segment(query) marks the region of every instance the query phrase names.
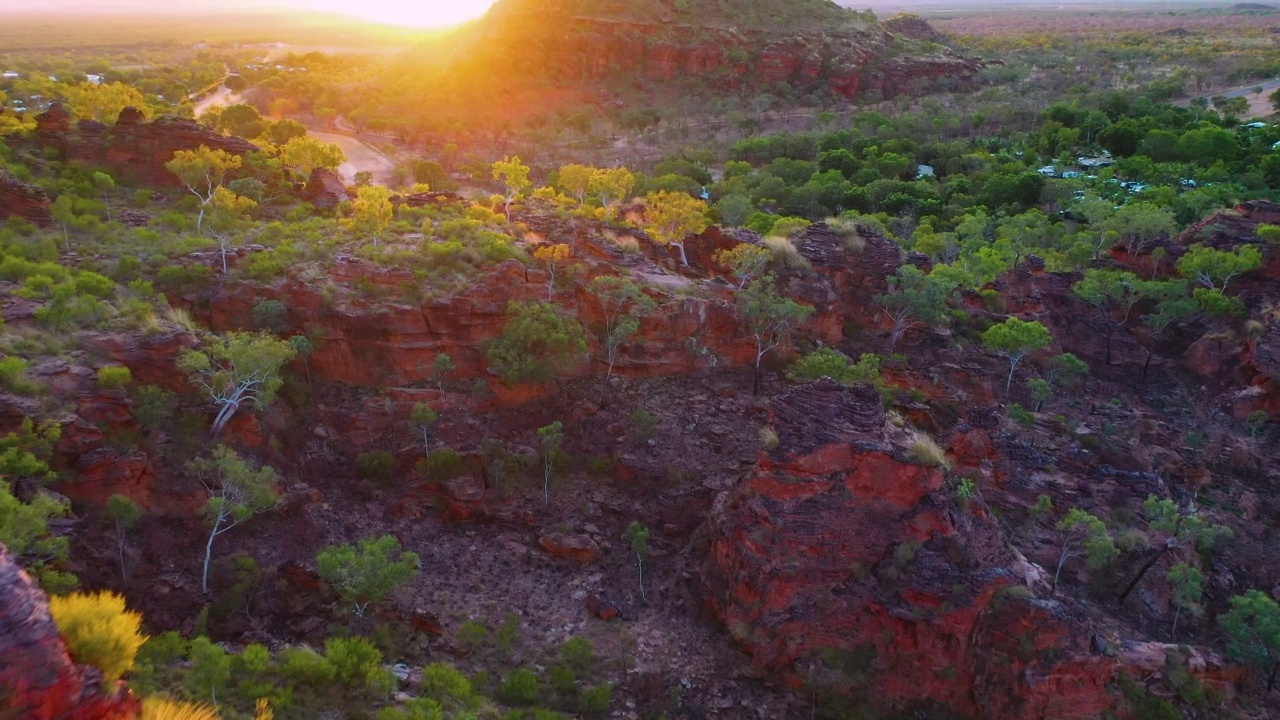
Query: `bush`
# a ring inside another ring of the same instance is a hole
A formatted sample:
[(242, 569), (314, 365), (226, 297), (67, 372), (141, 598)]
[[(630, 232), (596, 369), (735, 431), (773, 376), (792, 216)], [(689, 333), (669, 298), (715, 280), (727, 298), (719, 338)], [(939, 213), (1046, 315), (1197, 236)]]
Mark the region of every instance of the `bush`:
[(948, 468), (950, 464), (943, 449), (929, 435), (917, 432), (912, 435), (906, 452), (908, 459), (917, 464), (932, 467)]
[(445, 716), (439, 704), (429, 698), (412, 698), (404, 703), (402, 707), (388, 708), (382, 708), (375, 716), (376, 720), (444, 720)]
[(612, 685), (604, 684), (583, 689), (579, 695), (578, 709), (581, 714), (588, 716), (602, 716), (608, 712), (612, 701)]
[(55, 596), (50, 599), (50, 612), (65, 640), (72, 658), (78, 663), (87, 664), (101, 669), (105, 682), (114, 683), (133, 667), (136, 656), (146, 639), (141, 632), (142, 615), (127, 610), (122, 596), (107, 592), (94, 593), (74, 593), (63, 597)]
[(104, 366), (97, 371), (97, 382), (99, 386), (104, 389), (120, 389), (125, 387), (132, 382), (132, 377), (130, 369), (124, 366)]
[(389, 451), (379, 450), (362, 453), (356, 458), (356, 467), (357, 475), (363, 479), (374, 481), (380, 484), (388, 484), (392, 478), (395, 464), (395, 458)]
[(357, 637), (351, 638), (330, 638), (325, 645), (325, 658), (332, 667), (335, 681), (351, 689), (362, 690), (378, 683), (380, 679), (382, 656), (380, 651), (368, 639)]
[(457, 452), (450, 448), (440, 448), (433, 451), (425, 458), (419, 462), (419, 470), (432, 480), (441, 481), (449, 479), (458, 475), (462, 468), (462, 458)]
[(432, 663), (423, 668), (420, 689), (423, 696), (438, 701), (442, 706), (453, 709), (461, 708), (471, 704), (474, 699), (472, 682), (453, 666), (441, 663)]
[(295, 684), (307, 685), (316, 688), (323, 688), (333, 683), (335, 675), (335, 669), (326, 658), (307, 648), (289, 648), (282, 652), (281, 672), (284, 678)]
[(511, 303), (508, 307), (508, 318), (501, 336), (487, 345), (486, 354), (492, 366), (505, 382), (543, 382), (553, 379), (559, 370), (571, 368), (587, 353), (586, 337), (581, 325), (575, 320), (561, 316), (550, 303), (530, 302), (526, 303)]
[(792, 367), (789, 373), (790, 379), (806, 382), (813, 381), (825, 376), (845, 385), (856, 384), (868, 384), (878, 387), (882, 385), (880, 378), (881, 357), (872, 353), (865, 353), (861, 355), (857, 364), (853, 364), (848, 357), (831, 348), (820, 348), (800, 359)]
[(161, 697), (149, 697), (143, 700), (138, 720), (220, 720), (217, 711), (209, 705), (184, 702)]
[(28, 362), (16, 356), (8, 356), (0, 360), (0, 386), (15, 393), (28, 394), (34, 391), (36, 386), (26, 378), (26, 372), (28, 368)]
[(1020, 404), (1014, 403), (1007, 408), (1007, 414), (1009, 418), (1025, 426), (1029, 426), (1033, 424), (1035, 420), (1034, 414), (1022, 407)]
[(531, 705), (537, 702), (538, 696), (538, 678), (532, 671), (522, 668), (513, 671), (506, 676), (497, 691), (497, 698), (505, 703), (515, 705)]

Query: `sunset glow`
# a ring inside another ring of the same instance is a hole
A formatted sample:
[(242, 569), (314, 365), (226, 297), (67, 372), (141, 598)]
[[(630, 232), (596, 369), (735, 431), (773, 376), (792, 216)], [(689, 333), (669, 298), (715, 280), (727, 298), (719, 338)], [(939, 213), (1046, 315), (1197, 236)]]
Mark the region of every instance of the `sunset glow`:
[(296, 5), (305, 9), (351, 15), (374, 22), (413, 27), (436, 27), (452, 25), (481, 17), (489, 8), (495, 0), (354, 0), (297, 0)]

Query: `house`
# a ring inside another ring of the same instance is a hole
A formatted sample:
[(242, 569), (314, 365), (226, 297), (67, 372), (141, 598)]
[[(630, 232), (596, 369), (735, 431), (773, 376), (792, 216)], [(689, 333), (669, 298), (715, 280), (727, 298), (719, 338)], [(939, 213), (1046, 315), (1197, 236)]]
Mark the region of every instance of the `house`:
[(103, 82), (103, 76), (99, 74), (89, 74), (86, 76), (89, 83), (96, 85), (101, 85)]
[(1052, 165), (1048, 165), (1040, 168), (1036, 171), (1040, 174), (1047, 177), (1052, 177), (1057, 175), (1057, 168)]
[(1071, 170), (1069, 171), (1064, 171), (1061, 175), (1062, 178), (1067, 179), (1075, 179), (1081, 177), (1082, 173), (1078, 171)]
[(16, 79), (20, 78), (20, 73), (13, 71), (7, 71), (0, 74), (0, 78), (7, 79)]
[(1245, 125), (1241, 126), (1248, 129), (1261, 129), (1267, 127), (1267, 123), (1256, 121)]
[(936, 177), (935, 169), (929, 165), (919, 164), (915, 178), (915, 179), (932, 178)]
[(1083, 156), (1076, 159), (1078, 163), (1082, 168), (1090, 169), (1108, 167), (1114, 164), (1114, 161), (1108, 153), (1103, 155), (1095, 157), (1087, 157)]

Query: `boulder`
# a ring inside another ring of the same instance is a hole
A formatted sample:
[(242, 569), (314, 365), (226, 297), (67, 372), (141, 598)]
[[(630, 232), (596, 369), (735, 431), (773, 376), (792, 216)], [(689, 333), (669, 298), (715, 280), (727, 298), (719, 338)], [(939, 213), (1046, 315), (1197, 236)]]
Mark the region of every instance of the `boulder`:
[(549, 554), (583, 564), (588, 564), (598, 559), (601, 553), (599, 546), (590, 536), (582, 534), (553, 533), (539, 538), (539, 546)]
[(14, 216), (41, 227), (51, 227), (54, 223), (51, 213), (51, 202), (43, 190), (23, 182), (16, 177), (0, 169), (0, 222)]
[(315, 168), (310, 175), (302, 194), (303, 199), (318, 208), (331, 209), (343, 202), (351, 201), (351, 197), (341, 177), (333, 171), (326, 168)]

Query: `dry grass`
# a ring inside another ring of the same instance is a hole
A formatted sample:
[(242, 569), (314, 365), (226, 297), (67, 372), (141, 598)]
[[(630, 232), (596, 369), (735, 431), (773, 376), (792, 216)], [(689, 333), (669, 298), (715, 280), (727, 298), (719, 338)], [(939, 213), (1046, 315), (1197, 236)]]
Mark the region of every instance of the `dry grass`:
[(811, 270), (811, 265), (799, 252), (789, 238), (777, 236), (765, 237), (762, 244), (770, 251), (774, 264), (793, 270)]
[(758, 436), (761, 447), (766, 450), (770, 450), (774, 449), (779, 445), (780, 439), (776, 431), (772, 427), (764, 426), (758, 432)]
[(828, 218), (825, 222), (829, 228), (841, 238), (846, 250), (855, 255), (861, 255), (865, 248), (865, 240), (859, 232), (856, 221), (846, 218)]
[(911, 461), (920, 465), (945, 469), (950, 468), (950, 462), (947, 458), (944, 449), (930, 436), (921, 432), (913, 432), (909, 441), (906, 454)]

